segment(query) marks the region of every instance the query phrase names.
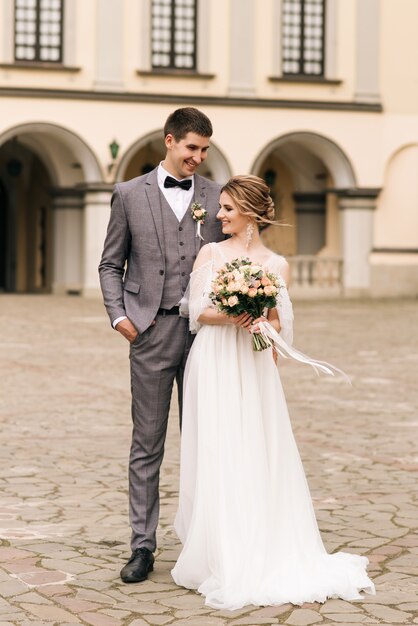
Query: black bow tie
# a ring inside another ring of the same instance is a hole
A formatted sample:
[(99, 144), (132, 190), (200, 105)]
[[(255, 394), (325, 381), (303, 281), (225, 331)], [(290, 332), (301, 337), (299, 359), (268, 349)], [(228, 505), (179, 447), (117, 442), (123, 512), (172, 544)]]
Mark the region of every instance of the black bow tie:
[(191, 179), (187, 179), (183, 180), (180, 181), (170, 176), (165, 177), (164, 186), (166, 188), (172, 188), (177, 186), (184, 190), (188, 190), (190, 189), (192, 185), (192, 181)]

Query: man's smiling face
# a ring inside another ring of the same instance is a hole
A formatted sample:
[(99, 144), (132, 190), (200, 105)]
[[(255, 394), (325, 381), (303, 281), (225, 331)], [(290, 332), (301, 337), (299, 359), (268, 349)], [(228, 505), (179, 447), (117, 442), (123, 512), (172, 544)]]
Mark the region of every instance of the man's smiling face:
[(175, 178), (180, 179), (193, 175), (201, 163), (206, 159), (209, 146), (210, 138), (201, 136), (190, 131), (186, 136), (177, 142), (172, 134), (168, 134), (165, 139), (167, 151), (166, 157), (163, 163), (164, 168)]

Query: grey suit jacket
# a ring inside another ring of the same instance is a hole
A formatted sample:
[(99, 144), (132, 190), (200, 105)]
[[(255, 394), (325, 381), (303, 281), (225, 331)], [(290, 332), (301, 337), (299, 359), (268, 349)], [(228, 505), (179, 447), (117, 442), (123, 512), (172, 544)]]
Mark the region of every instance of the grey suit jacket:
[[(117, 318), (126, 315), (132, 322), (140, 333), (144, 332), (154, 319), (160, 305), (163, 289), (165, 272), (170, 272), (170, 267), (165, 267), (163, 221), (156, 168), (149, 173), (126, 182), (116, 184), (111, 201), (111, 215), (99, 270), (100, 280), (105, 306), (111, 322)], [(202, 231), (204, 242), (221, 241), (223, 237), (220, 224), (215, 218), (219, 205), (220, 185), (198, 175), (194, 175), (195, 199), (208, 211)], [(194, 244), (196, 256), (203, 242), (196, 236)]]

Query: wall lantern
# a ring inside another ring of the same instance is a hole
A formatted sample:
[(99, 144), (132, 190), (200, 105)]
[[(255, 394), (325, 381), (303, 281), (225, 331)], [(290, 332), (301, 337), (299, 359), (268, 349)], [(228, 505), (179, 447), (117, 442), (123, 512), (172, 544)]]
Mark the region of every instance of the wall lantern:
[(111, 144), (109, 144), (109, 147), (112, 159), (114, 160), (117, 158), (120, 146), (119, 145), (116, 140), (113, 140)]

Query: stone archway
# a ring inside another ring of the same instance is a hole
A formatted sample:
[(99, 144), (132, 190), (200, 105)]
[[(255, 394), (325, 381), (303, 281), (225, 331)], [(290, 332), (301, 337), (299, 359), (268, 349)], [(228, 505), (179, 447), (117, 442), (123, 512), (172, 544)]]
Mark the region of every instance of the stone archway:
[[(126, 151), (121, 159), (115, 174), (115, 181), (121, 181), (128, 180), (137, 176), (144, 174), (153, 169), (164, 159), (166, 153), (162, 128), (149, 134), (134, 142)], [(231, 169), (226, 158), (217, 146), (212, 142), (206, 159), (199, 168), (198, 173), (201, 175), (221, 183), (226, 182), (231, 175)]]
[(34, 122), (13, 127), (0, 136), (0, 178), (6, 191), (7, 203), (7, 253), (4, 260), (7, 270), (7, 290), (22, 292), (57, 292), (80, 291), (83, 283), (82, 248), (85, 237), (84, 226), (84, 193), (90, 182), (102, 181), (103, 173), (98, 160), (91, 149), (79, 136), (68, 129), (44, 122)]
[(305, 295), (310, 291), (315, 295), (317, 287), (334, 295), (341, 293), (343, 279), (342, 266), (343, 248), (341, 238), (341, 223), (337, 191), (355, 188), (356, 180), (353, 166), (343, 150), (333, 141), (326, 137), (307, 131), (297, 131), (274, 139), (258, 154), (251, 171), (265, 179), (271, 188), (277, 207), (277, 218), (287, 224), (282, 228), (268, 228), (263, 236), (268, 246), (287, 256), (292, 265), (295, 289)]
[(10, 256), (8, 251), (9, 237), (8, 239), (9, 217), (9, 201), (7, 192), (5, 187), (0, 178), (0, 292), (9, 290), (9, 271), (10, 273), (9, 262)]
[(5, 291), (38, 293), (49, 292), (51, 288), (52, 256), (52, 204), (49, 191), (52, 187), (52, 179), (43, 161), (31, 150), (15, 138), (4, 143), (0, 149), (0, 184), (2, 188), (1, 217), (3, 229), (1, 258), (2, 274), (0, 288)]
[[(265, 158), (272, 153), (277, 151), (282, 152), (287, 148), (287, 153), (296, 156), (305, 155), (309, 158), (313, 157), (321, 161), (330, 173), (333, 179), (335, 187), (339, 189), (352, 188), (356, 186), (356, 178), (353, 166), (346, 154), (338, 144), (329, 138), (310, 131), (295, 131), (276, 138), (266, 145), (256, 158), (252, 168), (253, 173), (258, 172)], [(298, 177), (298, 185), (304, 185), (303, 179), (306, 174), (303, 170), (298, 171), (297, 165), (295, 163), (292, 168), (294, 172)]]

